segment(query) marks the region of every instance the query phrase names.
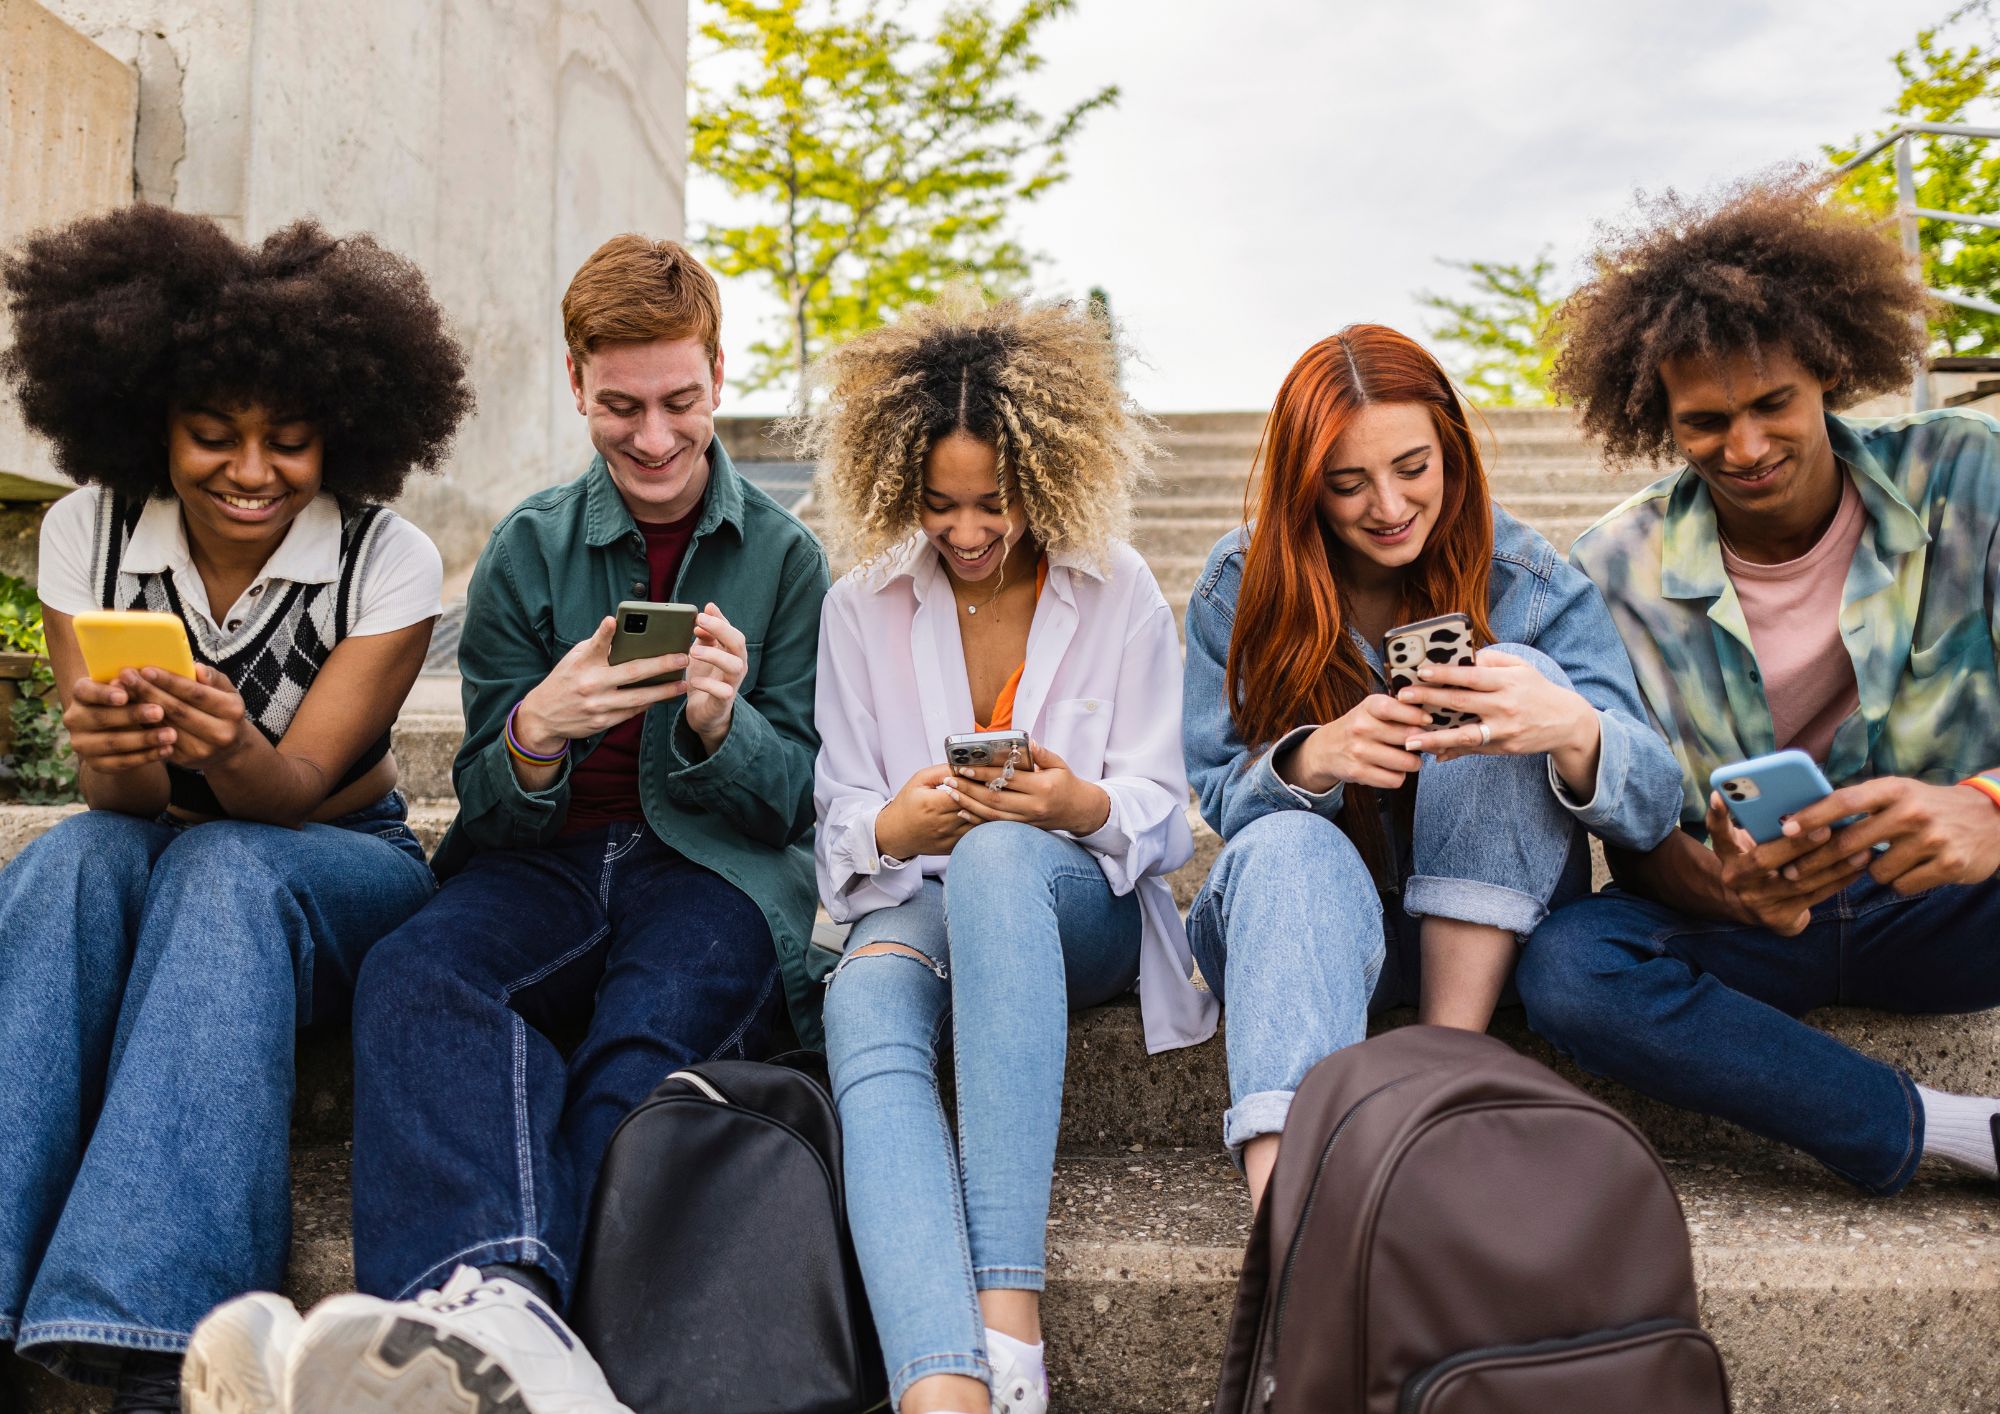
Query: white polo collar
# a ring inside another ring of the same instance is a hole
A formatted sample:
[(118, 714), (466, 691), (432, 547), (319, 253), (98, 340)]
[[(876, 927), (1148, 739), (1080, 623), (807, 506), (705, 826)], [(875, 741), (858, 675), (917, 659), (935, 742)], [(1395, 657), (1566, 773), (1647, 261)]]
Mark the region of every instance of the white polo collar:
[[(258, 582), (281, 580), (299, 583), (331, 583), (340, 577), (341, 511), (333, 495), (322, 492), (298, 514), (258, 575)], [(194, 573), (179, 497), (149, 498), (121, 558), (120, 572), (136, 574)]]

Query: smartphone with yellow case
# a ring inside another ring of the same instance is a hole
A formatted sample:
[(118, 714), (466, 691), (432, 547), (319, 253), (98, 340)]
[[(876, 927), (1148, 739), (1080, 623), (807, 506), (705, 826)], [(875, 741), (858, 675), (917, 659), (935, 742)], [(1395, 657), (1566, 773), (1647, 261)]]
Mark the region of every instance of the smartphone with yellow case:
[(154, 667), (185, 678), (195, 678), (195, 664), (184, 622), (174, 614), (139, 611), (85, 611), (74, 616), (72, 623), (89, 677), (100, 683), (112, 682), (125, 668)]

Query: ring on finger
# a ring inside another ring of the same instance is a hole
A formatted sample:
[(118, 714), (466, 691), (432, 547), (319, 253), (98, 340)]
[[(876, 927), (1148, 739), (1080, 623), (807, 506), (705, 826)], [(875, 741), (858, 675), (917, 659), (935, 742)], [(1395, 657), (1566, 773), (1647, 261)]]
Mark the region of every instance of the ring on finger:
[(1478, 726), (1480, 746), (1487, 746), (1491, 744), (1492, 737), (1490, 725), (1481, 721)]

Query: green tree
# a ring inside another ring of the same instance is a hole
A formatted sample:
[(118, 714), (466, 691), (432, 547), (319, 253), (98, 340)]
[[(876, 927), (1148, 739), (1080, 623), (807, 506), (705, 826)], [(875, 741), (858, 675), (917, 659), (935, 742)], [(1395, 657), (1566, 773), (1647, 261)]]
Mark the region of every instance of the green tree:
[[(1973, 0), (1917, 35), (1914, 43), (1891, 58), (1903, 87), (1888, 113), (1896, 120), (1873, 135), (1824, 150), (1834, 164), (1843, 163), (1878, 138), (1906, 122), (1973, 123), (1989, 117), (2000, 70), (2000, 41), (1989, 0)], [(1932, 209), (1989, 216), (2000, 214), (2000, 142), (1920, 136), (1911, 147), (1918, 206)], [(2000, 302), (2000, 231), (1925, 219), (1918, 228), (1925, 280), (1930, 286)], [(1988, 355), (2000, 352), (2000, 317), (1945, 304), (1934, 326), (1941, 352)], [(1837, 197), (1887, 219), (1895, 212), (1897, 188), (1892, 148), (1860, 167), (1841, 184)]]
[(1430, 337), (1447, 350), (1443, 361), (1477, 404), (1494, 407), (1547, 405), (1552, 401), (1549, 384), (1555, 353), (1549, 322), (1566, 294), (1551, 287), (1557, 266), (1547, 247), (1526, 264), (1474, 260), (1438, 262), (1471, 277), (1471, 293), (1458, 299), (1425, 291), (1417, 296), (1419, 303), (1445, 317), (1430, 326)]
[(902, 306), (927, 300), (952, 279), (973, 281), (993, 295), (1023, 286), (1034, 258), (1007, 231), (1008, 214), (1067, 178), (1066, 149), (1090, 113), (1117, 102), (1117, 87), (1104, 87), (1051, 119), (1018, 94), (1018, 80), (1042, 65), (1033, 43), (1043, 24), (1073, 9), (1076, 0), (1026, 0), (1010, 15), (960, 0), (923, 36), (903, 24), (900, 5), (879, 0), (710, 0), (699, 33), (710, 50), (691, 68), (698, 81), (691, 123), (691, 161), (752, 207), (756, 220), (706, 225), (695, 238), (719, 273), (761, 281), (783, 301), (785, 318), (752, 348), (758, 362), (744, 386), (761, 389), (802, 375), (811, 359), (831, 344), (874, 326)]

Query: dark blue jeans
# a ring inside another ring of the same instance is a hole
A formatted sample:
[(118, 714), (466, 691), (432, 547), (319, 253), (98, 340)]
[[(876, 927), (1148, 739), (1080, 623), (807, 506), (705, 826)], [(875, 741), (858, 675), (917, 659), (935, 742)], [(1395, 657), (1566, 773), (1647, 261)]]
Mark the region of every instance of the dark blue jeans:
[(249, 1290), (276, 1287), (284, 1271), (291, 1221), (289, 1128), (294, 1094), (294, 1030), (309, 1022), (344, 1022), (356, 973), (369, 946), (411, 917), (435, 890), (398, 794), (362, 810), (299, 830), (226, 819), (191, 825), (94, 810), (71, 816), (27, 847), (0, 875), (0, 1342), (77, 1380), (107, 1381), (125, 1350), (178, 1351), (210, 1308)]
[(1797, 1018), (1816, 1008), (1841, 1004), (1915, 1014), (1972, 1012), (2000, 1005), (2000, 882), (1938, 888), (1907, 898), (1866, 878), (1815, 908), (1809, 928), (1796, 939), (1732, 922), (1694, 917), (1616, 889), (1570, 904), (1544, 922), (1529, 942), (1515, 976), (1530, 1026), (1584, 1067), (1673, 1105), (1721, 1117), (1802, 1150), (1871, 1194), (1893, 1194), (1909, 1181), (1921, 1152), (1924, 1116), (1911, 1079), (1898, 1068), (1863, 1055)]
[[(614, 824), (541, 849), (480, 853), (407, 923), (376, 945), (361, 974), (355, 998), (354, 1237), (357, 1283), (362, 1291), (396, 1300), (442, 1283), (457, 1264), (509, 1263), (540, 1268), (567, 1301), (575, 1280), (589, 1198), (606, 1145), (617, 1123), (673, 1069), (708, 1058), (760, 1054), (782, 999), (776, 955), (763, 915), (747, 894), (664, 845), (641, 824)], [(553, 1038), (583, 1035), (568, 1057)]]

